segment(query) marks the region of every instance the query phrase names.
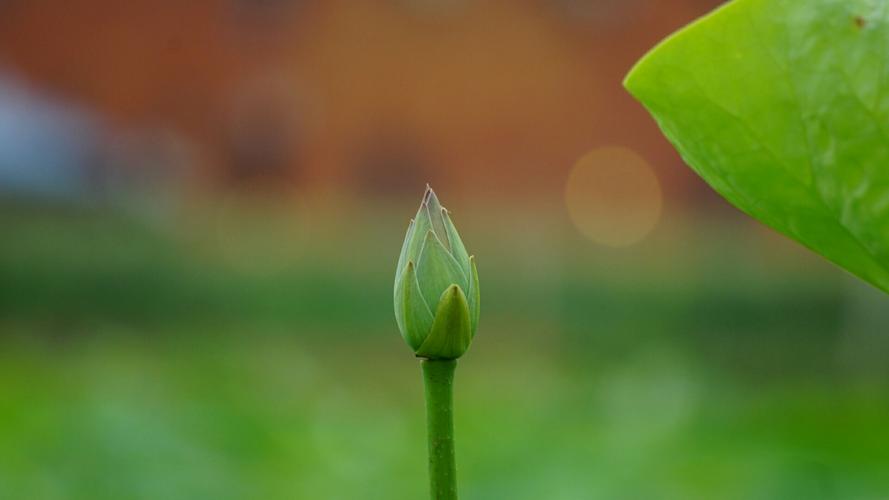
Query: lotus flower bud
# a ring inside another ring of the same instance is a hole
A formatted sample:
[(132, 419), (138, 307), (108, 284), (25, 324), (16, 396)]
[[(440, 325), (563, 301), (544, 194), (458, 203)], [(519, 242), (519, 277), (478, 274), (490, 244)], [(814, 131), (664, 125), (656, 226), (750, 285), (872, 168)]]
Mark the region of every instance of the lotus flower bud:
[(416, 216), (409, 225), (396, 270), (394, 297), (396, 321), (402, 336), (418, 357), (433, 359), (457, 359), (466, 352), (477, 329), (480, 297), (477, 271), (474, 257), (469, 256), (447, 212), (428, 185)]

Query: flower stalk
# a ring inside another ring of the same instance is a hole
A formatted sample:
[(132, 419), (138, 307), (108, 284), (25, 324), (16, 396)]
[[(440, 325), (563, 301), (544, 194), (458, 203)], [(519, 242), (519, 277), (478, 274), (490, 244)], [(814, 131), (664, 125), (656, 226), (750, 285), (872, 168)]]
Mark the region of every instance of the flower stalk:
[(442, 206), (434, 192), (428, 186), (415, 218), (410, 221), (396, 270), (394, 296), (396, 322), (404, 340), (421, 361), (424, 382), (428, 443), (431, 500), (456, 500), (457, 494), (453, 415), (453, 384), (456, 360), (464, 354), (473, 340), (478, 324), (480, 300), (478, 274), (474, 257), (468, 254), (450, 218), (450, 212)]
[(430, 491), (432, 500), (457, 500), (456, 468), (453, 419), (453, 384), (456, 360), (427, 360), (421, 361), (424, 380), (429, 462)]

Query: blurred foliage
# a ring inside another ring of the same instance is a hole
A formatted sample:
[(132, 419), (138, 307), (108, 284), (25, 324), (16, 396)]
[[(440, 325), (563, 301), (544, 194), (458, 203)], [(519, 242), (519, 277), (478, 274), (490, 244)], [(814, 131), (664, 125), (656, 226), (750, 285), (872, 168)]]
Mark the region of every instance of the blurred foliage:
[[(0, 213), (5, 239), (0, 258), (0, 499), (215, 499), (236, 498), (415, 499), (426, 495), (425, 449), (419, 367), (397, 334), (391, 309), (391, 280), (405, 221), (383, 206), (332, 212), (318, 221), (319, 211), (235, 203), (200, 206), (160, 220), (97, 207), (5, 205)], [(884, 363), (887, 343), (861, 329), (886, 328), (886, 316), (865, 307), (877, 291), (861, 289), (816, 259), (731, 215), (714, 221), (675, 217), (643, 245), (619, 251), (599, 249), (580, 239), (568, 222), (544, 210), (506, 218), (496, 211), (462, 209), (455, 219), (479, 256), (485, 312), (475, 347), (461, 362), (456, 403), (461, 490), (466, 499), (678, 499), (878, 499), (889, 490), (889, 400)], [(462, 212), (484, 214), (472, 221), (459, 218)], [(418, 384), (403, 383), (414, 371)]]

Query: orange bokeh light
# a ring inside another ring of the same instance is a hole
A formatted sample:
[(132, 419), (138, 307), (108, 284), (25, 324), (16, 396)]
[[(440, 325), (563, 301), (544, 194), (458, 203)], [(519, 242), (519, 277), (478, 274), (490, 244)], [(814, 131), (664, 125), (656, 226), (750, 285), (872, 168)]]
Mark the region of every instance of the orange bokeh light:
[(612, 247), (625, 247), (643, 240), (654, 228), (660, 219), (662, 210), (662, 195), (660, 183), (650, 164), (633, 150), (622, 147), (605, 147), (593, 151), (580, 158), (573, 168), (566, 185), (565, 200), (569, 215), (580, 232), (596, 243)]

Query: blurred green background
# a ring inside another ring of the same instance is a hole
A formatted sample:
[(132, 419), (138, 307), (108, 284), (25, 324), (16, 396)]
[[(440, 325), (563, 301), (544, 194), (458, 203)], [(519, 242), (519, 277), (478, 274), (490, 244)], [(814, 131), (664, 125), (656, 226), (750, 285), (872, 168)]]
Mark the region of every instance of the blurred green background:
[(479, 334), (456, 375), (456, 428), (460, 488), (465, 499), (889, 499), (889, 310), (886, 297), (728, 207), (688, 171), (646, 116), (620, 89), (621, 75), (653, 42), (719, 3), (710, 1), (522, 1), (511, 3), (440, 1), (359, 2), (203, 1), (190, 4), (75, 0), (0, 4), (0, 499), (419, 499), (427, 495), (422, 387), (418, 364), (397, 333), (391, 305), (394, 268), (406, 226), (428, 181), (436, 188), (480, 266), (483, 310)]

